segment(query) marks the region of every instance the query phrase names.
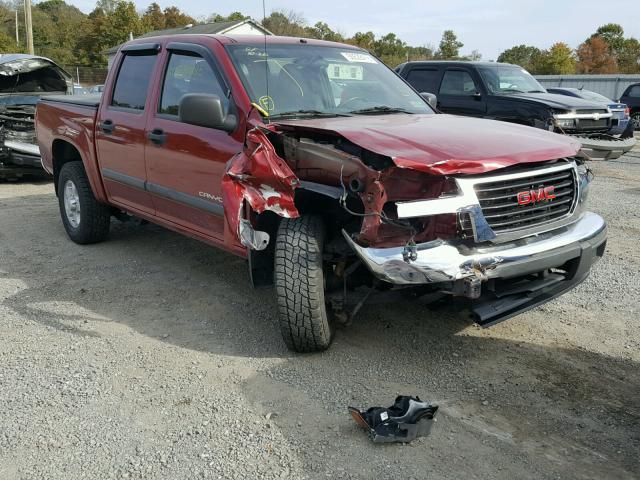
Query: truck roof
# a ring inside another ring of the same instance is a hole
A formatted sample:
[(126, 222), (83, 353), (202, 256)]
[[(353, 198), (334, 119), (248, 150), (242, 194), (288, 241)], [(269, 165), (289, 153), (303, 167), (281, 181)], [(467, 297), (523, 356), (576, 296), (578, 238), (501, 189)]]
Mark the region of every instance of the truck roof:
[(183, 41), (189, 38), (199, 38), (206, 37), (215, 39), (225, 45), (229, 45), (233, 44), (262, 46), (266, 45), (289, 45), (304, 44), (320, 46), (336, 47), (353, 50), (362, 50), (361, 48), (352, 45), (336, 42), (298, 37), (277, 36), (269, 35), (231, 35), (209, 34), (193, 34), (186, 33), (182, 34), (162, 35), (150, 37), (141, 37), (125, 43), (123, 46), (132, 44), (143, 43), (149, 43), (150, 40), (160, 40)]
[(439, 64), (454, 65), (461, 65), (484, 66), (511, 66), (515, 67), (522, 68), (517, 65), (506, 63), (499, 62), (479, 61), (450, 60), (424, 60), (420, 61), (412, 61), (404, 63), (403, 65), (414, 65), (418, 64), (423, 65), (435, 65)]

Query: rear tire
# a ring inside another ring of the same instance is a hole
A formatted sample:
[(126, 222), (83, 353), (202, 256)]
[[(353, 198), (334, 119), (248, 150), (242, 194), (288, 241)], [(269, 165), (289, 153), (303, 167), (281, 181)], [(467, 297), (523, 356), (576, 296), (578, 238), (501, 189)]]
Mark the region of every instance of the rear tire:
[(640, 130), (640, 112), (636, 112), (638, 113), (634, 113), (631, 118), (631, 121), (635, 130)]
[(103, 241), (108, 236), (110, 225), (110, 208), (96, 200), (81, 162), (70, 162), (64, 164), (60, 172), (58, 182), (58, 194), (60, 211), (64, 227), (71, 240), (79, 244), (89, 244)]
[(279, 314), (279, 322), (283, 339), (289, 349), (298, 352), (314, 352), (328, 349), (332, 339), (332, 330), (325, 301), (324, 290), (323, 256), (324, 224), (320, 217), (308, 215), (295, 219), (285, 219), (281, 222), (276, 236), (274, 278)]

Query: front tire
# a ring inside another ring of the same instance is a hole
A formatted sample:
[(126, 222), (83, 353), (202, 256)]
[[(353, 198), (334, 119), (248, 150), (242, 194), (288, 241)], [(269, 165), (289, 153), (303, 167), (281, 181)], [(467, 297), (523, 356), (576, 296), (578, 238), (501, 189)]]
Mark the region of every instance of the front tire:
[(279, 313), (279, 322), (283, 339), (289, 349), (298, 352), (314, 352), (328, 349), (332, 339), (332, 330), (324, 297), (323, 246), (325, 229), (322, 219), (317, 216), (310, 215), (294, 219), (285, 219), (281, 222), (276, 236), (274, 277)]
[(71, 240), (79, 244), (89, 244), (103, 241), (108, 236), (110, 225), (110, 211), (109, 207), (97, 201), (93, 193), (83, 166), (82, 162), (70, 162), (63, 165), (59, 175), (58, 184), (58, 194), (60, 211), (64, 227)]

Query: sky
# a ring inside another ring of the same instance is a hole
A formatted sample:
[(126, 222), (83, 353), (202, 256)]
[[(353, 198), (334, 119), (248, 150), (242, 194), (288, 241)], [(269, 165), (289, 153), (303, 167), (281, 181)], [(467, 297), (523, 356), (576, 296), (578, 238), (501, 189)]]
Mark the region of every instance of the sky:
[[(526, 44), (546, 49), (559, 40), (575, 48), (601, 25), (608, 23), (618, 23), (623, 26), (626, 36), (640, 37), (640, 7), (637, 0), (536, 0), (405, 0), (399, 2), (368, 0), (327, 0), (308, 2), (289, 0), (265, 0), (267, 15), (273, 10), (295, 11), (303, 16), (310, 26), (321, 20), (348, 37), (359, 31), (373, 31), (377, 36), (392, 32), (410, 45), (437, 47), (444, 30), (453, 29), (464, 44), (461, 53), (465, 54), (478, 49), (485, 60), (495, 60), (502, 51), (515, 45)], [(228, 14), (234, 11), (239, 11), (256, 19), (262, 19), (262, 0), (194, 0), (180, 2), (168, 0), (155, 0), (163, 7), (175, 5), (195, 18), (206, 18), (212, 13)], [(88, 14), (94, 7), (95, 0), (66, 0)], [(152, 0), (134, 0), (140, 11), (144, 10)]]

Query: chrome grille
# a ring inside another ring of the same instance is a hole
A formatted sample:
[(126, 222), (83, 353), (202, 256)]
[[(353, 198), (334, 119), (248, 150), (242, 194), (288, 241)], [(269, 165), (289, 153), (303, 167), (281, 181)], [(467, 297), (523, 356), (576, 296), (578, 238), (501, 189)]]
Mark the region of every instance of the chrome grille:
[[(494, 181), (489, 180), (475, 182), (474, 189), (485, 219), (496, 234), (511, 232), (515, 230), (532, 228), (561, 219), (572, 212), (577, 195), (577, 184), (573, 167), (551, 172), (532, 172), (528, 175), (506, 180)], [(519, 192), (535, 190), (549, 186), (554, 186), (555, 199), (529, 203), (525, 205), (519, 205), (517, 196)], [(461, 227), (465, 236), (472, 237), (473, 233), (471, 219), (467, 214), (460, 218)]]
[(577, 114), (596, 114), (594, 113), (604, 114), (608, 113), (608, 109), (581, 109), (576, 111)]

